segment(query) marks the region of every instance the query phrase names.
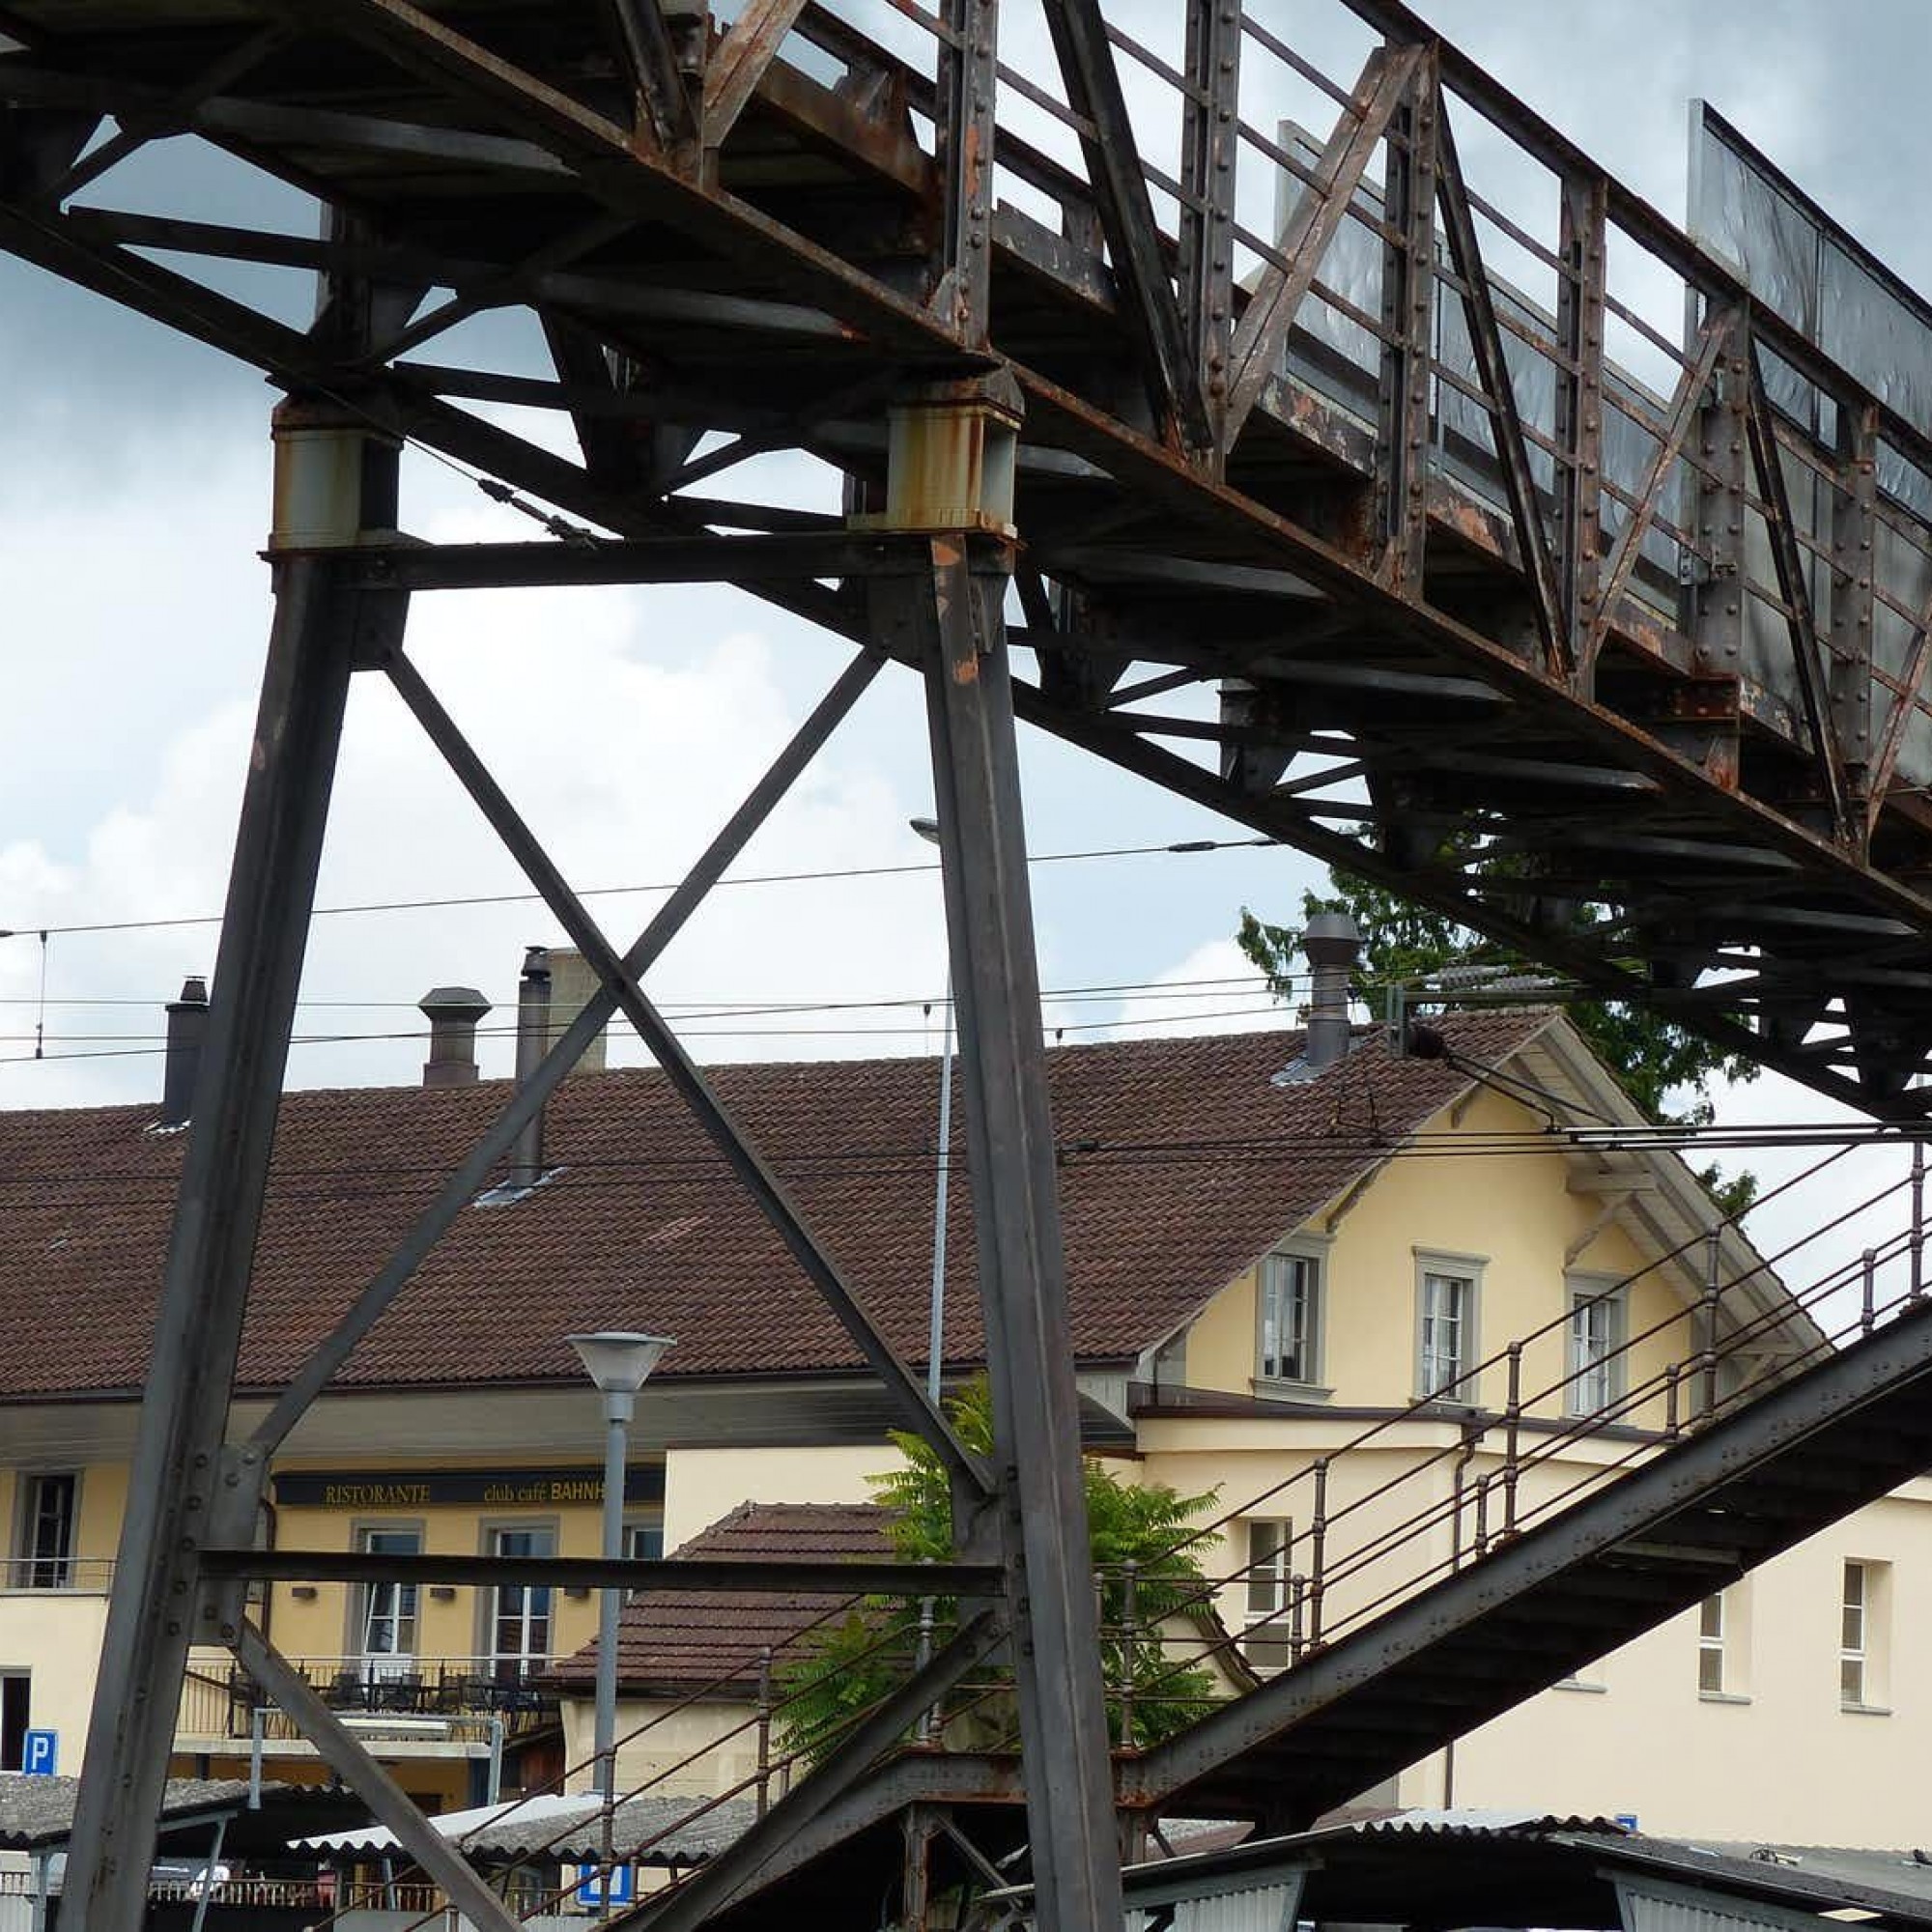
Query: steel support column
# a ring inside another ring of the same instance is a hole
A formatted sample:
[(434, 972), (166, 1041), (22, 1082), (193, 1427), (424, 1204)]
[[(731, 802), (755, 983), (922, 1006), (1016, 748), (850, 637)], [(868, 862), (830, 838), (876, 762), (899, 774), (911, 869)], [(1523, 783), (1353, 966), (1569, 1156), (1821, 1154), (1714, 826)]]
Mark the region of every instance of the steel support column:
[[(347, 589), (340, 558), (315, 554), (286, 556), (275, 565), (275, 613), (222, 928), (206, 1046), (167, 1261), (91, 1722), (66, 1889), (70, 1914), (93, 1932), (135, 1932), (145, 1918), (148, 1873), (189, 1644), (229, 1640), (237, 1634), (199, 1594), (198, 1553), (209, 1533), (285, 1065), (349, 682), (361, 629), (373, 611), (400, 619), (402, 594)], [(350, 512), (393, 518), (394, 448), (347, 431), (361, 453), (362, 485)], [(370, 487), (387, 494), (386, 513), (375, 506)]]
[(1009, 1591), (1033, 1863), (1042, 1924), (1061, 1932), (1117, 1932), (1122, 1914), (1110, 1757), (1080, 1454), (1078, 1400), (1069, 1343), (1053, 1132), (1048, 1104), (1011, 696), (1002, 609), (1006, 576), (970, 568), (963, 539), (934, 537), (932, 582), (906, 614), (917, 624), (925, 686), (948, 919), (982, 1310), (994, 1405), (996, 1475)]

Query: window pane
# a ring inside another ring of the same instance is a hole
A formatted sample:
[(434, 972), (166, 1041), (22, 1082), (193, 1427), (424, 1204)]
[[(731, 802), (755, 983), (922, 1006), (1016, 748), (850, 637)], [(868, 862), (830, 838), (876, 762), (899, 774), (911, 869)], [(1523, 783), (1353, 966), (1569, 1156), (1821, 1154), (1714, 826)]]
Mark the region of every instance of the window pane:
[(1863, 1689), (1864, 1669), (1862, 1660), (1849, 1658), (1841, 1660), (1841, 1701), (1848, 1704), (1862, 1704), (1864, 1700)]
[(1461, 1395), (1458, 1385), (1465, 1369), (1465, 1326), (1470, 1283), (1464, 1278), (1431, 1272), (1424, 1276), (1422, 1324), (1422, 1379), (1425, 1392)]
[[(522, 1677), (529, 1664), (549, 1661), (552, 1590), (546, 1585), (503, 1584), (494, 1592), (491, 1621), (493, 1655), (499, 1677)], [(554, 1549), (554, 1534), (550, 1528), (502, 1527), (492, 1532), (493, 1553), (507, 1556), (551, 1556)]]
[(1721, 1641), (1723, 1634), (1723, 1601), (1720, 1595), (1705, 1599), (1700, 1607), (1700, 1637), (1704, 1639)]
[(1247, 1533), (1247, 1611), (1251, 1618), (1269, 1615), (1285, 1604), (1284, 1583), (1289, 1524), (1274, 1520), (1250, 1520)]
[(1313, 1350), (1320, 1264), (1310, 1257), (1275, 1255), (1264, 1263), (1262, 1292), (1260, 1373), (1264, 1378), (1311, 1381), (1314, 1372)]
[(1699, 1690), (1708, 1693), (1721, 1693), (1724, 1688), (1723, 1677), (1723, 1653), (1721, 1647), (1707, 1645), (1699, 1649)]
[(29, 1588), (66, 1589), (71, 1579), (76, 1489), (76, 1478), (71, 1472), (35, 1476), (29, 1489), (25, 1526), (27, 1561), (25, 1582)]

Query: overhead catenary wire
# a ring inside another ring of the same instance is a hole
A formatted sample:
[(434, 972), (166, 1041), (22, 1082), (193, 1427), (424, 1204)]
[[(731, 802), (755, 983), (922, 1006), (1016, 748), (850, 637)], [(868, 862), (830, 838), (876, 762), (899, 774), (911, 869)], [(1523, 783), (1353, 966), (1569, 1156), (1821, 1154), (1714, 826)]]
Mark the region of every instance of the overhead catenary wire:
[[(1277, 848), (1282, 841), (1264, 837), (1222, 839), (1183, 839), (1141, 846), (1109, 847), (1028, 854), (1029, 866), (1152, 856), (1188, 856), (1234, 849)], [(542, 903), (542, 894), (525, 891), (358, 902), (314, 907), (310, 917), (323, 918)], [(827, 867), (723, 877), (714, 890), (912, 875), (938, 871), (938, 861), (911, 861), (881, 866)], [(171, 929), (220, 924), (220, 913), (198, 913), (0, 929), (0, 938), (61, 936)], [(681, 880), (579, 889), (577, 896), (586, 898), (672, 893)]]
[[(1283, 1161), (1309, 1156), (1375, 1161), (1519, 1159), (1576, 1152), (1563, 1140), (1539, 1136), (1521, 1143), (1466, 1147), (1445, 1134), (1435, 1144), (1345, 1133), (1315, 1133), (1264, 1144), (1169, 1143), (1122, 1146), (1093, 1142), (1062, 1144), (1062, 1169), (1214, 1169), (1245, 1164), (1278, 1167)], [(178, 1179), (171, 1163), (144, 1172), (128, 1168), (79, 1170), (12, 1168), (0, 1180), (0, 1202), (11, 1209), (166, 1206)], [(559, 1157), (553, 1183), (595, 1191), (632, 1188), (639, 1175), (680, 1190), (737, 1198), (737, 1183), (723, 1157), (707, 1150), (678, 1154), (657, 1151), (637, 1156)], [(275, 1167), (268, 1198), (280, 1204), (357, 1201), (412, 1195), (447, 1170), (442, 1162), (385, 1162)], [(819, 1150), (784, 1157), (779, 1164), (795, 1179), (847, 1175), (929, 1177), (934, 1149), (926, 1143)], [(1839, 1144), (1814, 1164), (1766, 1189), (1742, 1214), (1758, 1210), (1858, 1148), (1853, 1142)], [(1901, 1178), (1851, 1210), (1855, 1214), (1907, 1183)], [(1793, 1243), (1801, 1247), (1820, 1231), (1815, 1228)], [(1686, 1241), (1684, 1253), (1704, 1237), (1702, 1232)], [(1847, 1217), (1842, 1211), (1823, 1225), (1829, 1228)]]

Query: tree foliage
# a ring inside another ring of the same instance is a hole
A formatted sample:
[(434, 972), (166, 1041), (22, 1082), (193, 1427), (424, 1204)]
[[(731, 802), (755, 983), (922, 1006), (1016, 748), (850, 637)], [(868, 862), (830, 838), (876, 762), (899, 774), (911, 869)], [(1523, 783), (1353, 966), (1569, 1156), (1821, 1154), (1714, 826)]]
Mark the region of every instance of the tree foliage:
[[(1566, 1014), (1648, 1118), (1661, 1123), (1702, 1126), (1714, 1118), (1709, 1089), (1715, 1080), (1748, 1081), (1760, 1070), (1749, 1057), (1723, 1049), (1650, 1009), (1622, 1002), (1582, 1001), (1567, 1004)], [(1348, 912), (1362, 935), (1363, 991), (1378, 1009), (1380, 987), (1427, 980), (1452, 965), (1493, 964), (1504, 972), (1535, 973), (1537, 964), (1476, 934), (1447, 915), (1426, 909), (1359, 875), (1333, 869), (1328, 894), (1303, 893), (1303, 919), (1322, 911)], [(1300, 929), (1264, 923), (1244, 906), (1236, 938), (1244, 953), (1267, 975), (1277, 998), (1290, 998)], [(1746, 1171), (1727, 1178), (1711, 1166), (1698, 1177), (1726, 1215), (1741, 1213), (1756, 1195), (1756, 1177)]]
[[(1083, 1463), (1089, 1532), (1100, 1587), (1101, 1661), (1111, 1736), (1121, 1743), (1122, 1710), (1128, 1709), (1132, 1743), (1150, 1745), (1202, 1717), (1214, 1699), (1214, 1680), (1208, 1673), (1171, 1662), (1162, 1639), (1163, 1626), (1189, 1615), (1203, 1603), (1204, 1575), (1193, 1548), (1176, 1548), (1196, 1515), (1214, 1502), (1214, 1492), (1184, 1497), (1164, 1485), (1130, 1486), (1090, 1457)], [(781, 1727), (789, 1747), (820, 1758), (849, 1724), (911, 1672), (920, 1647), (921, 1607), (917, 1600), (880, 1598), (809, 1636), (779, 1679), (785, 1697)], [(868, 1479), (875, 1499), (893, 1513), (888, 1530), (896, 1557), (907, 1562), (951, 1560), (954, 1551), (948, 1472), (929, 1444), (916, 1434), (893, 1433), (903, 1464)], [(981, 1671), (951, 1700), (942, 1719), (950, 1738), (963, 1747), (989, 1745), (1014, 1729), (1011, 1691), (988, 1687), (989, 1679), (1009, 1684), (1010, 1672), (1004, 1664)], [(994, 1441), (989, 1385), (982, 1374), (947, 1401), (956, 1435), (969, 1450), (990, 1454)], [(942, 1645), (959, 1626), (956, 1600), (931, 1599), (931, 1647)]]

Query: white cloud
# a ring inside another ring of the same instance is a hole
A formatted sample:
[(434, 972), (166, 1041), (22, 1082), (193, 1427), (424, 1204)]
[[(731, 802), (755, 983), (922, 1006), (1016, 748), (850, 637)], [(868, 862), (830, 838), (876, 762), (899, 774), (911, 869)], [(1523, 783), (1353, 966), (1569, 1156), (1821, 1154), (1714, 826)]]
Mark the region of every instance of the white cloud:
[(1276, 1031), (1298, 1024), (1295, 1014), (1270, 997), (1264, 976), (1258, 972), (1232, 938), (1219, 938), (1200, 944), (1173, 966), (1155, 976), (1150, 987), (1121, 1001), (1115, 1037), (1146, 1033), (1161, 1037)]

